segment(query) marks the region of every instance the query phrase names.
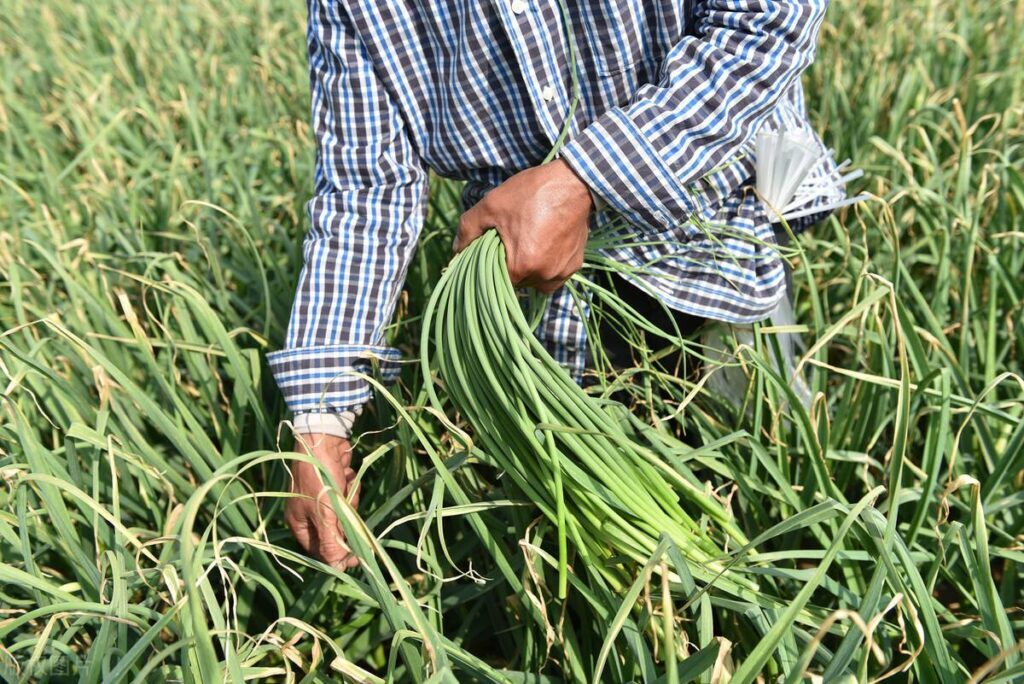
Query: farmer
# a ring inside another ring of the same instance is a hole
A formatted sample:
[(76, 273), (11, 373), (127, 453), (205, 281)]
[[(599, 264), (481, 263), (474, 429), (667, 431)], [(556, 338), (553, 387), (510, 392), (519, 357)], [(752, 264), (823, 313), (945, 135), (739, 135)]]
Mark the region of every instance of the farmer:
[[(393, 314), (424, 219), (429, 171), (466, 181), (456, 247), (460, 250), (490, 228), (504, 240), (512, 282), (553, 294), (538, 336), (552, 355), (579, 376), (586, 358), (583, 324), (562, 284), (581, 266), (589, 229), (612, 216), (626, 221), (646, 245), (611, 248), (606, 254), (629, 265), (653, 264), (624, 289), (642, 287), (675, 312), (686, 329), (704, 318), (742, 324), (764, 319), (784, 293), (784, 266), (773, 248), (774, 230), (753, 189), (752, 141), (760, 129), (805, 130), (820, 147), (807, 122), (799, 76), (812, 61), (826, 0), (308, 0), (313, 132), (317, 147), (314, 196), (307, 205), (311, 226), (303, 245), (304, 260), (284, 347), (267, 358), (292, 413), (295, 432), (343, 490), (353, 477), (349, 439), (352, 421), (372, 392), (366, 381), (350, 374), (378, 364), (386, 381), (396, 376), (397, 351), (384, 346), (383, 333)], [(286, 504), (286, 521), (303, 549), (340, 569), (355, 565), (324, 495), (317, 469), (303, 462), (292, 466), (294, 497)], [(564, 129), (566, 138), (555, 160), (541, 164)], [(696, 225), (728, 227), (712, 235)], [(578, 104), (573, 108), (575, 75), (578, 79)]]

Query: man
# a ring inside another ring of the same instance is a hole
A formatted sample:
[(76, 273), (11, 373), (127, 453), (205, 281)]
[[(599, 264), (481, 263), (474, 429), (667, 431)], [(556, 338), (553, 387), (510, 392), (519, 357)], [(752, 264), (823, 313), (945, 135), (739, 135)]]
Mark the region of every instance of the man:
[[(353, 417), (370, 396), (368, 384), (350, 374), (376, 358), (386, 379), (394, 376), (397, 352), (382, 346), (382, 331), (391, 319), (424, 218), (428, 170), (467, 181), (456, 249), (461, 249), (492, 227), (502, 236), (513, 283), (554, 294), (538, 336), (555, 357), (577, 372), (584, 363), (584, 327), (562, 285), (581, 264), (590, 226), (613, 215), (624, 218), (646, 245), (609, 248), (608, 255), (631, 264), (655, 264), (641, 285), (678, 313), (734, 323), (762, 320), (784, 292), (784, 273), (765, 208), (752, 191), (752, 142), (759, 130), (787, 128), (809, 132), (799, 76), (810, 63), (827, 0), (319, 0), (309, 0), (308, 42), (317, 166), (303, 268), (284, 348), (267, 357), (294, 417), (296, 431), (343, 491), (353, 476), (349, 435)], [(306, 496), (289, 499), (285, 517), (302, 548), (338, 568), (354, 566), (314, 467), (300, 462), (293, 467), (293, 491)], [(540, 164), (565, 128), (566, 142), (555, 161)], [(574, 76), (578, 77), (579, 106), (573, 107)], [(700, 226), (727, 226), (711, 235)]]

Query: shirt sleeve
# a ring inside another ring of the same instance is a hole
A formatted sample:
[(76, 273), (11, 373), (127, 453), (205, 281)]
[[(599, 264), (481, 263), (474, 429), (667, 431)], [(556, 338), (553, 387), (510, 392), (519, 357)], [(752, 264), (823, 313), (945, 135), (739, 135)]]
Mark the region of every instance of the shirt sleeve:
[(415, 152), (397, 106), (376, 75), (372, 61), (345, 15), (345, 3), (328, 0), (308, 0), (309, 17), (307, 40), (311, 77), (312, 119), (316, 150), (314, 197), (306, 204), (311, 227), (303, 243), (303, 263), (283, 349), (268, 354), (269, 365), (290, 409), (295, 413), (345, 411), (361, 405), (371, 397), (368, 382), (352, 375), (379, 366), (386, 383), (398, 375), (398, 351), (384, 345), (384, 329), (392, 317), (423, 222), (427, 176)]
[(692, 34), (685, 36), (668, 52), (660, 68), (658, 82), (642, 86), (627, 105), (607, 110), (564, 146), (561, 156), (599, 196), (631, 223), (643, 229), (662, 231), (703, 213), (732, 192), (752, 171), (752, 164), (743, 158), (744, 149), (782, 95), (794, 84), (813, 59), (817, 35), (828, 4), (827, 0), (705, 0), (695, 3)]

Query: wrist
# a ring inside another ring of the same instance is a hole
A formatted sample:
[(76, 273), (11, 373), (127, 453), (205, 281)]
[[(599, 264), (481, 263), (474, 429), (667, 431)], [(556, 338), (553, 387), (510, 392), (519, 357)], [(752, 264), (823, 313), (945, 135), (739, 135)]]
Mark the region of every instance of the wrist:
[(591, 189), (568, 163), (563, 159), (559, 158), (551, 162), (557, 166), (561, 178), (563, 178), (569, 189), (569, 194), (572, 200), (579, 203), (581, 207), (585, 207), (588, 214), (596, 208), (596, 197)]
[[(313, 457), (325, 467), (350, 466), (352, 454), (351, 445), (347, 438), (321, 433), (310, 433), (300, 434), (294, 434), (295, 441), (294, 450), (298, 452), (303, 452)], [(316, 470), (316, 465), (302, 461), (296, 461), (291, 464), (293, 472), (309, 470)]]

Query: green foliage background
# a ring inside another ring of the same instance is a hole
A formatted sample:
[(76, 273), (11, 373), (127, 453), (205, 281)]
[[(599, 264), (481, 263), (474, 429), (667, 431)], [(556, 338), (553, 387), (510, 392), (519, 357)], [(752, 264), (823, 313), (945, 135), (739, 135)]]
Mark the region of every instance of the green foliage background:
[[(312, 165), (302, 5), (272, 0), (130, 4), (108, 0), (36, 4), (0, 0), (0, 625), (0, 666), (8, 679), (108, 681), (258, 679), (449, 681), (655, 681), (661, 676), (716, 681), (816, 675), (864, 682), (892, 671), (904, 682), (1008, 682), (1022, 677), (1023, 437), (1024, 290), (1024, 2), (914, 0), (834, 3), (807, 84), (813, 118), (829, 143), (868, 173), (858, 187), (877, 197), (802, 236), (792, 257), (815, 402), (809, 413), (790, 407), (764, 359), (772, 331), (762, 331), (756, 351), (741, 353), (751, 374), (748, 411), (735, 412), (700, 392), (683, 412), (708, 446), (686, 457), (719, 487), (737, 483), (731, 503), (747, 534), (775, 531), (762, 545), (766, 596), (808, 599), (799, 615), (784, 606), (728, 605), (713, 593), (676, 604), (667, 624), (659, 581), (641, 576), (642, 596), (622, 617), (551, 597), (554, 575), (539, 553), (552, 539), (480, 454), (460, 449), (456, 426), (424, 410), (396, 411), (420, 398), (418, 373), (410, 367), (391, 402), (381, 394), (364, 421), (362, 518), (345, 518), (364, 568), (343, 577), (297, 554), (280, 520), (288, 440), (279, 440), (283, 406), (262, 359), (282, 338), (300, 262)], [(436, 181), (427, 226), (391, 336), (414, 359), (420, 311), (448, 256), (457, 187)], [(456, 505), (426, 454), (429, 447), (479, 505)], [(673, 654), (658, 646), (656, 624), (677, 625)], [(519, 583), (504, 580), (487, 548), (502, 552)], [(595, 664), (606, 641), (613, 655), (601, 674)], [(683, 396), (665, 396), (654, 409), (678, 408)], [(531, 618), (526, 605), (542, 606), (546, 622)]]

